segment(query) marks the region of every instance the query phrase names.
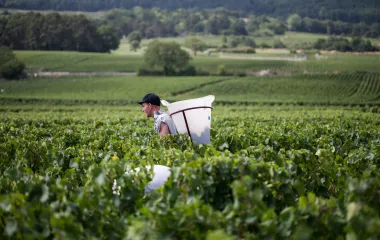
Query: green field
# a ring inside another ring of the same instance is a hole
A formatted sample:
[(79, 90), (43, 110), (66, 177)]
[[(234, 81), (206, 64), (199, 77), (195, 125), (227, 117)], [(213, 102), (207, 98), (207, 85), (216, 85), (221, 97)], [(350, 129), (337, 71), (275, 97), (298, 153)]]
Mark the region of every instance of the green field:
[(1, 96), (4, 98), (25, 98), (44, 99), (67, 100), (111, 100), (133, 101), (138, 102), (145, 93), (149, 92), (157, 92), (163, 97), (170, 97), (178, 92), (199, 87), (204, 84), (215, 82), (228, 78), (224, 77), (181, 77), (177, 78), (163, 77), (78, 77), (74, 78), (70, 77), (62, 77), (57, 79), (51, 78), (45, 78), (33, 79), (22, 81), (0, 81), (0, 88), (5, 90)]
[[(313, 56), (309, 56), (308, 61), (298, 62), (294, 62), (275, 60), (227, 59), (229, 58), (219, 58), (215, 56), (203, 56), (193, 57), (191, 63), (198, 69), (214, 73), (216, 72), (219, 65), (224, 65), (227, 71), (235, 73), (241, 72), (246, 73), (260, 71), (265, 69), (269, 69), (280, 72), (295, 73), (314, 72), (319, 73), (332, 72), (353, 72), (357, 71), (380, 72), (380, 55), (362, 55), (336, 54), (327, 54), (328, 59), (318, 60), (314, 60)], [(48, 71), (59, 72), (63, 71), (74, 72), (135, 72), (140, 67), (144, 66), (142, 55), (126, 55), (108, 54), (88, 53), (66, 52), (30, 51), (16, 51), (17, 57), (25, 62), (28, 71), (32, 72), (37, 71)]]
[(334, 104), (375, 103), (380, 103), (380, 74), (374, 74), (326, 75), (318, 75), (304, 76), (304, 75), (289, 77), (251, 77), (228, 80), (214, 84), (211, 84), (188, 93), (181, 97), (186, 98), (197, 96), (202, 96), (211, 93), (218, 96), (218, 100), (222, 101), (240, 103), (246, 102), (247, 103), (253, 102), (264, 103), (293, 103), (316, 104)]
[(168, 100), (180, 100), (205, 96), (211, 94), (216, 96), (216, 102), (233, 104), (237, 105), (242, 104), (272, 103), (277, 104), (341, 105), (354, 104), (380, 104), (380, 73), (358, 73), (356, 74), (299, 75), (295, 76), (240, 77), (76, 77), (42, 78), (19, 81), (0, 81), (0, 89), (4, 89), (0, 95), (3, 102), (16, 102), (20, 100), (32, 102), (42, 102), (46, 101), (68, 103), (97, 103), (122, 105), (132, 102), (137, 102), (146, 92), (154, 92)]
[[(41, 77), (10, 81), (0, 80), (0, 239), (231, 239), (380, 239), (380, 67), (380, 56), (365, 55), (331, 54), (326, 59), (297, 62), (219, 58), (215, 55), (194, 57), (192, 64), (204, 71), (214, 72), (223, 64), (228, 72), (249, 73), (270, 69), (278, 73), (270, 76), (208, 76), (186, 77), (88, 76), (67, 76)], [(197, 145), (185, 134), (161, 138), (154, 132), (153, 119), (146, 118), (137, 102), (150, 91), (171, 102), (210, 95), (215, 95), (211, 117), (210, 143)], [(128, 53), (127, 45), (122, 45), (123, 49), (107, 54), (31, 51), (16, 51), (16, 55), (27, 64), (28, 71), (77, 72), (133, 72), (144, 64), (141, 53)], [(133, 173), (133, 169), (157, 164), (171, 167), (171, 175), (163, 186), (145, 194), (145, 188), (152, 179), (152, 172), (148, 170)], [(254, 56), (291, 56), (286, 53), (262, 53)]]
[(143, 62), (142, 56), (120, 56), (107, 54), (95, 53), (64, 52), (50, 51), (15, 51), (17, 57), (21, 60), (25, 62), (28, 71), (51, 71), (58, 72), (62, 71), (83, 72), (107, 71), (128, 72), (133, 72), (141, 66)]
[[(47, 102), (35, 104), (25, 103), (22, 104), (13, 102), (4, 105), (2, 101), (0, 108), (0, 119), (11, 119), (56, 120), (69, 119), (67, 120), (101, 121), (123, 119), (135, 119), (139, 121), (145, 118), (144, 114), (141, 111), (141, 106), (128, 104), (123, 106), (114, 105), (81, 103), (80, 105), (76, 102), (70, 105), (62, 103), (53, 105)], [(241, 105), (225, 106), (215, 103), (213, 107), (212, 115), (214, 120), (222, 118), (228, 118), (235, 119), (243, 116), (250, 117), (254, 119), (259, 119), (266, 120), (274, 118), (283, 118), (288, 120), (302, 118), (316, 119), (320, 118), (349, 117), (354, 118), (358, 116), (366, 116), (370, 118), (374, 117), (374, 113), (379, 111), (379, 107), (341, 106), (310, 106), (288, 105)]]

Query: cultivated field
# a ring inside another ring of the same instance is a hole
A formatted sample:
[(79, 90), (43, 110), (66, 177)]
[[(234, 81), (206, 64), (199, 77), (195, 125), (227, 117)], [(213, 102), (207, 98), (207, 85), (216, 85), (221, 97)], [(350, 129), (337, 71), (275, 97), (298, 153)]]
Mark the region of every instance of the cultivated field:
[[(308, 60), (299, 62), (275, 60), (262, 60), (240, 59), (218, 58), (219, 55), (209, 56), (195, 56), (191, 62), (197, 69), (214, 73), (217, 71), (218, 66), (224, 65), (226, 70), (233, 73), (246, 73), (255, 72), (268, 69), (284, 73), (325, 73), (366, 71), (369, 72), (380, 72), (380, 55), (365, 55), (343, 54), (323, 54), (319, 60), (315, 60), (313, 54), (308, 56)], [(64, 52), (29, 51), (16, 51), (16, 56), (26, 63), (28, 71), (33, 72), (37, 71), (70, 72), (135, 72), (139, 67), (143, 67), (144, 63), (142, 55), (129, 54), (127, 55), (88, 53)], [(225, 58), (229, 54), (223, 54)]]
[(74, 103), (74, 102), (95, 104), (97, 103), (123, 105), (129, 103), (136, 103), (146, 92), (155, 92), (167, 100), (180, 100), (204, 96), (211, 94), (216, 95), (216, 101), (220, 103), (237, 105), (246, 104), (260, 104), (264, 103), (277, 104), (339, 105), (356, 105), (361, 104), (380, 105), (380, 73), (357, 73), (355, 74), (334, 74), (312, 75), (280, 76), (252, 77), (76, 77), (42, 78), (11, 82), (5, 81), (0, 81), (1, 97), (2, 101), (9, 102), (16, 102), (22, 100), (28, 102), (45, 102), (43, 101)]
[[(135, 117), (134, 113), (119, 109), (126, 115), (120, 118), (111, 115), (106, 119), (101, 119), (110, 112), (95, 111), (96, 118), (89, 112), (80, 120), (75, 119), (80, 112), (58, 119), (55, 111), (37, 120), (38, 113), (21, 113), (16, 117), (2, 116), (0, 141), (1, 203), (0, 213), (5, 224), (1, 225), (3, 237), (32, 238), (44, 238), (48, 236), (71, 238), (85, 238), (204, 239), (215, 235), (222, 239), (263, 238), (276, 238), (313, 239), (323, 237), (342, 239), (348, 234), (376, 240), (380, 235), (376, 224), (379, 220), (379, 191), (380, 177), (378, 171), (380, 155), (379, 148), (379, 116), (374, 114), (313, 118), (306, 114), (299, 118), (253, 117), (248, 108), (237, 116), (213, 118), (210, 144), (197, 146), (184, 136), (168, 137), (161, 141), (153, 131), (149, 120)], [(144, 194), (144, 188), (152, 178), (152, 172), (145, 170), (136, 173), (131, 169), (154, 164), (170, 166), (172, 173), (165, 185), (149, 194)]]
[[(270, 69), (278, 75), (260, 76), (139, 77), (133, 76), (69, 76), (41, 77), (10, 81), (0, 80), (0, 232), (1, 239), (265, 239), (380, 239), (380, 171), (380, 56), (339, 54), (330, 54), (319, 60), (310, 59), (300, 62), (222, 59), (212, 55), (194, 57), (192, 62), (198, 69), (213, 72), (222, 64), (228, 72), (249, 73)], [(143, 95), (152, 91), (170, 102), (199, 97), (212, 94), (216, 96), (211, 117), (211, 144), (197, 145), (186, 135), (167, 136), (160, 140), (153, 127), (153, 120), (145, 117), (137, 103)], [(25, 62), (29, 71), (108, 72), (133, 72), (144, 64), (140, 54), (125, 54), (121, 51), (110, 54), (98, 54), (65, 52), (17, 51), (17, 56)], [(144, 194), (144, 188), (152, 179), (152, 172), (143, 168), (156, 164), (165, 165), (171, 168), (171, 175), (165, 184), (149, 194)], [(133, 172), (136, 167), (143, 169), (139, 173)]]

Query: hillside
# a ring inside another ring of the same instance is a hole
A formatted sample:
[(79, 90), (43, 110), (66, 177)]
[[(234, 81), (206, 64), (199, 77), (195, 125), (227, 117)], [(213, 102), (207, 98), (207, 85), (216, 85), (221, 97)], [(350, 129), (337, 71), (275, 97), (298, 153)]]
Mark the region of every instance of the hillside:
[(211, 94), (217, 96), (217, 103), (230, 105), (281, 104), (292, 104), (313, 106), (317, 105), (334, 106), (357, 105), (380, 106), (380, 73), (351, 73), (349, 74), (325, 74), (261, 77), (230, 77), (216, 76), (210, 77), (206, 76), (202, 77), (116, 77), (88, 76), (83, 77), (77, 76), (39, 78), (28, 81), (0, 81), (0, 89), (4, 90), (0, 97), (0, 104), (18, 104), (22, 102), (26, 104), (64, 104), (68, 105), (89, 104), (104, 104), (120, 106), (137, 102), (147, 92), (159, 92), (161, 97), (171, 102), (179, 100), (188, 99), (205, 96)]
[(146, 0), (142, 1), (132, 0), (79, 0), (75, 1), (71, 0), (2, 0), (0, 3), (0, 8), (11, 8), (35, 10), (54, 10), (93, 11), (108, 10), (114, 8), (119, 8), (130, 9), (137, 6), (145, 8), (151, 8), (155, 7), (172, 10), (180, 8), (189, 9), (200, 9), (224, 7), (228, 9), (240, 11), (244, 14), (251, 13), (262, 15), (270, 15), (280, 17), (286, 17), (293, 13), (297, 13), (304, 17), (306, 16), (314, 18), (337, 20), (356, 22), (364, 21), (368, 23), (378, 22), (380, 18), (380, 14), (378, 10), (380, 7), (380, 2), (371, 0), (363, 0), (359, 2), (355, 0), (260, 0), (241, 0), (237, 1), (229, 0), (212, 1), (190, 0), (164, 1), (166, 0)]

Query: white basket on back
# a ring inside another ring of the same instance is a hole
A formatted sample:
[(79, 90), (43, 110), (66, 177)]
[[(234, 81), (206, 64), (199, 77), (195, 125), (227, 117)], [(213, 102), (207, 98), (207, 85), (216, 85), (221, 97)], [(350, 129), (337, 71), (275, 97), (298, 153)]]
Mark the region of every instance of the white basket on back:
[(183, 134), (185, 133), (189, 135), (193, 141), (194, 141), (198, 144), (206, 144), (210, 143), (211, 112), (212, 108), (211, 105), (215, 98), (216, 97), (212, 95), (210, 95), (205, 97), (193, 99), (186, 100), (170, 103), (164, 100), (161, 101), (163, 105), (167, 107), (169, 115), (171, 115), (177, 129), (178, 133)]

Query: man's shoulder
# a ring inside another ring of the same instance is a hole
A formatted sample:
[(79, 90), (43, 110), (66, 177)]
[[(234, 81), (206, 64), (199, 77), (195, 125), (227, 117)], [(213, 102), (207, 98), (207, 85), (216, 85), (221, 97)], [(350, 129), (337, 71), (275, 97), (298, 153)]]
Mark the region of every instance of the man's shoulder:
[(162, 110), (161, 111), (157, 111), (155, 114), (155, 118), (158, 119), (172, 118), (171, 117), (167, 112), (166, 112)]

